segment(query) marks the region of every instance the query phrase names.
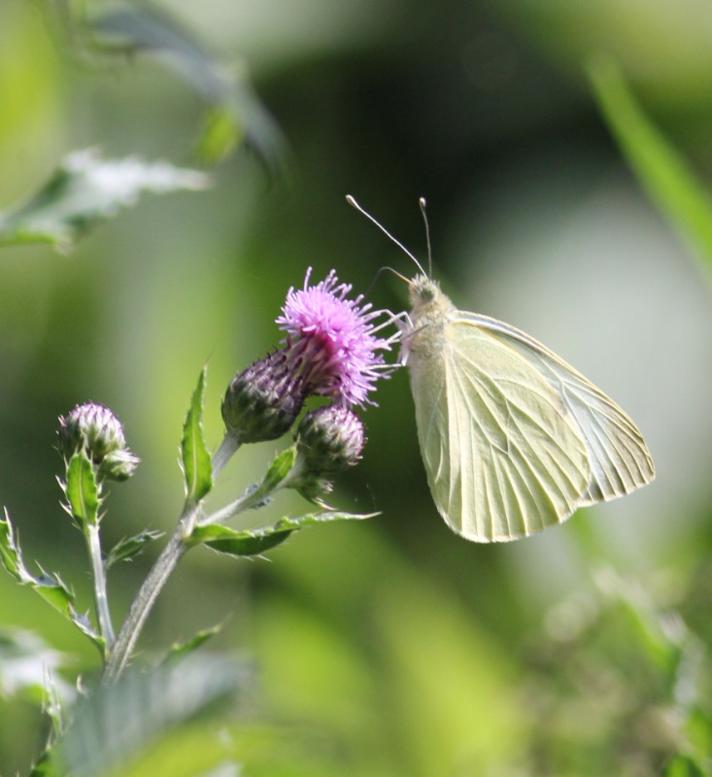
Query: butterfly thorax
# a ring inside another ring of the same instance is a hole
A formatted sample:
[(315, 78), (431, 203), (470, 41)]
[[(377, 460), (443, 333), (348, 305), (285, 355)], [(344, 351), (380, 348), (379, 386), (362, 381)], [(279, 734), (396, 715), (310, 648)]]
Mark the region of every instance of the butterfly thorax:
[(410, 283), (410, 299), (412, 307), (410, 314), (412, 324), (404, 334), (402, 344), (404, 351), (408, 356), (425, 356), (441, 351), (444, 341), (444, 329), (447, 322), (448, 314), (455, 309), (449, 298), (442, 292), (438, 283), (424, 275), (419, 274)]

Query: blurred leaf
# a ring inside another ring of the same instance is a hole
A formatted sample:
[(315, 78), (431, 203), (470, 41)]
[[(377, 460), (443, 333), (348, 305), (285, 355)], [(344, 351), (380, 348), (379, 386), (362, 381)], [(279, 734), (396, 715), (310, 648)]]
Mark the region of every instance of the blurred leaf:
[(75, 596), (56, 573), (51, 574), (46, 572), (38, 565), (40, 576), (31, 574), (24, 564), (20, 547), (14, 535), (9, 513), (5, 509), (5, 518), (0, 520), (0, 560), (7, 571), (20, 585), (28, 585), (93, 641), (103, 655), (104, 641), (93, 628), (87, 616), (78, 612), (75, 607)]
[[(126, 775), (125, 767), (133, 764), (143, 750), (208, 708), (212, 704), (233, 694), (245, 680), (244, 670), (233, 661), (217, 657), (191, 656), (179, 662), (172, 662), (148, 672), (130, 671), (114, 685), (101, 686), (77, 705), (72, 723), (55, 750), (56, 761), (65, 770), (78, 777), (88, 777), (113, 773)], [(202, 747), (208, 749), (212, 743), (205, 737)], [(202, 755), (198, 747), (196, 756)]]
[(202, 419), (207, 368), (203, 367), (191, 400), (191, 404), (184, 425), (181, 443), (182, 465), (186, 487), (186, 501), (194, 503), (198, 502), (212, 489), (212, 468), (210, 456), (204, 438)]
[(122, 54), (142, 53), (152, 57), (173, 71), (214, 107), (209, 112), (198, 147), (198, 155), (204, 162), (214, 163), (224, 158), (242, 138), (253, 147), (271, 170), (275, 171), (280, 167), (285, 150), (283, 136), (275, 121), (254, 93), (244, 65), (229, 67), (214, 57), (196, 38), (192, 31), (187, 29), (165, 10), (145, 2), (139, 6), (120, 6), (94, 16), (89, 21), (95, 43), (104, 51), (114, 50)]
[(99, 495), (94, 468), (85, 451), (83, 449), (73, 454), (67, 466), (64, 490), (72, 516), (82, 530), (88, 525), (96, 524), (98, 520)]
[(690, 757), (680, 755), (672, 759), (667, 765), (663, 771), (663, 777), (704, 777), (705, 773)]
[(137, 534), (127, 538), (123, 538), (116, 543), (107, 554), (104, 563), (107, 570), (119, 562), (132, 560), (142, 553), (145, 545), (163, 536), (164, 532), (146, 529)]
[(59, 669), (67, 663), (67, 656), (55, 650), (48, 645), (36, 634), (26, 630), (2, 628), (0, 632), (0, 696), (9, 697), (19, 695), (36, 704), (44, 704), (47, 699), (49, 685), (53, 696), (69, 702), (74, 696), (74, 691), (58, 674)]
[(37, 760), (33, 765), (29, 775), (29, 777), (65, 777), (58, 770), (52, 758), (51, 751), (46, 750)]
[(163, 660), (164, 662), (173, 661), (195, 651), (207, 641), (222, 631), (222, 623), (212, 627), (200, 630), (189, 640), (179, 643), (174, 643), (170, 648)]
[(695, 175), (683, 157), (651, 122), (631, 93), (617, 63), (610, 57), (598, 56), (589, 63), (588, 72), (602, 113), (626, 158), (653, 201), (678, 229), (708, 267), (712, 267), (712, 197)]
[(62, 252), (70, 250), (78, 238), (98, 222), (115, 217), (122, 207), (134, 206), (142, 192), (166, 193), (181, 190), (201, 190), (207, 188), (210, 180), (202, 173), (194, 170), (178, 168), (166, 162), (145, 163), (137, 157), (128, 157), (118, 160), (103, 160), (95, 148), (70, 153), (44, 187), (27, 202), (14, 210), (0, 214), (0, 244), (49, 243)]
[(196, 526), (191, 537), (191, 544), (202, 543), (219, 552), (236, 556), (248, 556), (260, 554), (284, 542), (292, 533), (306, 526), (349, 520), (364, 520), (375, 516), (379, 513), (357, 514), (338, 512), (324, 512), (315, 514), (308, 514), (297, 517), (287, 517), (280, 520), (270, 527), (238, 530), (219, 524)]
[(239, 143), (243, 140), (244, 134), (243, 128), (235, 121), (235, 117), (230, 110), (224, 107), (216, 107), (207, 111), (196, 147), (196, 155), (201, 162), (208, 165), (213, 165), (229, 156)]

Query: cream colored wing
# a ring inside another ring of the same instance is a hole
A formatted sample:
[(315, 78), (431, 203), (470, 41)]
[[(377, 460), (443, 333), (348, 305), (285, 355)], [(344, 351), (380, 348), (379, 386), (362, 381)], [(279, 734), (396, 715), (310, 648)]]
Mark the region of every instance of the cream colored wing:
[(485, 330), (505, 345), (514, 349), (536, 368), (562, 399), (567, 409), (575, 419), (586, 445), (591, 466), (591, 481), (579, 507), (624, 496), (652, 481), (655, 476), (654, 463), (641, 433), (633, 421), (613, 400), (565, 361), (527, 334), (507, 324), (485, 316), (458, 311), (455, 317), (460, 326), (469, 326)]
[(408, 357), (420, 446), (430, 488), (437, 509), (452, 530), (470, 540), (481, 542), (514, 540), (565, 520), (577, 507), (588, 488), (591, 476), (587, 447), (562, 397), (532, 364), (515, 349), (490, 332), (465, 320), (450, 320), (444, 324), (443, 337), (435, 347), (414, 348)]

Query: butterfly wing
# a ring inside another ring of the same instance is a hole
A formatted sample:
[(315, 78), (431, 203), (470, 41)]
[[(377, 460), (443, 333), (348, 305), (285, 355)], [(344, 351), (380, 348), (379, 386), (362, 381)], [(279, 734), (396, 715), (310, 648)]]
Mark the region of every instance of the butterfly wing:
[(487, 332), (505, 346), (512, 348), (535, 367), (562, 399), (568, 412), (573, 416), (585, 442), (591, 467), (591, 481), (578, 506), (590, 505), (600, 501), (607, 501), (626, 495), (652, 481), (655, 476), (654, 463), (641, 432), (629, 416), (601, 390), (557, 355), (530, 336), (510, 325), (485, 316), (458, 311), (456, 315), (458, 326), (478, 328)]
[(499, 336), (455, 313), (444, 323), (441, 331), (430, 334), (427, 328), (411, 338), (413, 344), (408, 357), (420, 447), (435, 506), (452, 530), (470, 540), (481, 542), (514, 540), (565, 520), (572, 514), (588, 490), (591, 474), (587, 449), (579, 428), (557, 390), (526, 357)]

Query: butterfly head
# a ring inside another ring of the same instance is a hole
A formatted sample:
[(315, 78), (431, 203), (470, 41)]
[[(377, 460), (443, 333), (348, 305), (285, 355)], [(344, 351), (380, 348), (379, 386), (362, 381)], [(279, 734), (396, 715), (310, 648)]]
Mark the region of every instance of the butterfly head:
[(451, 303), (441, 290), (438, 282), (430, 278), (424, 274), (417, 274), (409, 283), (409, 292), (412, 311), (416, 318), (426, 315), (431, 315), (439, 313), (450, 307)]

